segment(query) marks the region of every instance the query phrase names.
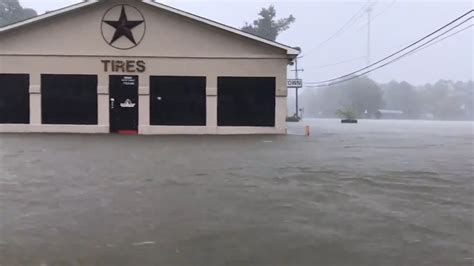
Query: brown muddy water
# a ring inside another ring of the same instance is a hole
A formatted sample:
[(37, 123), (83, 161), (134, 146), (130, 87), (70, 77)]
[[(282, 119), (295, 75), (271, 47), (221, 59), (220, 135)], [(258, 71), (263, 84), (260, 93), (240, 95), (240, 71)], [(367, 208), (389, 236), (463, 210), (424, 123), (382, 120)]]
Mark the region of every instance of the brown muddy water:
[(313, 120), (291, 126), (291, 134), (303, 134), (303, 125), (312, 125), (313, 135), (308, 138), (300, 136), (153, 136), (0, 134), (0, 266), (33, 266), (210, 265), (266, 265), (270, 266), (303, 265), (419, 266), (424, 265), (455, 266), (472, 266), (474, 261), (473, 202), (474, 188), (473, 183), (474, 163), (473, 122), (361, 121), (360, 125), (341, 125), (335, 120)]

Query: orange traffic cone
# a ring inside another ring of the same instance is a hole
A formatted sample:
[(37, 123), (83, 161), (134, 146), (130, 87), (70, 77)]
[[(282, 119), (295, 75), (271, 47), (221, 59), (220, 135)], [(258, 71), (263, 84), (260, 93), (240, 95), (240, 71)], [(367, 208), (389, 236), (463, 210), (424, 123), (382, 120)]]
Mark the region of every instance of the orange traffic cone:
[(311, 129), (309, 125), (306, 125), (305, 128), (305, 136), (309, 137), (310, 135), (311, 137)]

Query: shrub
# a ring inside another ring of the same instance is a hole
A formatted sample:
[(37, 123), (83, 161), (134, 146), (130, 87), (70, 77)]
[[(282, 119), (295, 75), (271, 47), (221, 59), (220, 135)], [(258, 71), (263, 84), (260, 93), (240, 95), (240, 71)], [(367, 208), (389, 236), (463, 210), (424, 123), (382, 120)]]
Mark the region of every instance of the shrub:
[(336, 111), (336, 114), (339, 118), (347, 120), (355, 120), (357, 119), (357, 115), (355, 111), (353, 109), (349, 108), (343, 108), (345, 109), (340, 109)]

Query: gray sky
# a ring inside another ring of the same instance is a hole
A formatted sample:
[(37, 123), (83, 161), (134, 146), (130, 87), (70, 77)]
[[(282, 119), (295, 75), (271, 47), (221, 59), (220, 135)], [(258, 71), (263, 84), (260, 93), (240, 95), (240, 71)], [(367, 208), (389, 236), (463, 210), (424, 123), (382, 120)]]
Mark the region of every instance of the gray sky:
[[(260, 8), (274, 3), (279, 16), (287, 16), (292, 13), (297, 20), (291, 29), (281, 35), (277, 41), (290, 45), (302, 47), (304, 58), (299, 62), (305, 71), (302, 75), (305, 81), (320, 81), (343, 75), (365, 66), (366, 45), (367, 31), (365, 26), (367, 18), (363, 17), (344, 33), (318, 48), (318, 44), (327, 39), (346, 23), (367, 1), (287, 1), (276, 0), (272, 1), (262, 0), (245, 1), (239, 0), (204, 1), (194, 0), (165, 0), (160, 2), (239, 28), (246, 21), (250, 22), (255, 19)], [(380, 0), (375, 4), (373, 14), (379, 16), (372, 22), (372, 61), (382, 58), (427, 34), (473, 8), (473, 1), (444, 1)], [(392, 80), (405, 80), (416, 85), (443, 79), (461, 80), (465, 81), (473, 78), (474, 27), (412, 56), (371, 74), (371, 78), (383, 83)], [(79, 2), (75, 0), (20, 0), (24, 7), (30, 7), (41, 13)], [(323, 68), (319, 67), (349, 60), (359, 58), (351, 62)]]

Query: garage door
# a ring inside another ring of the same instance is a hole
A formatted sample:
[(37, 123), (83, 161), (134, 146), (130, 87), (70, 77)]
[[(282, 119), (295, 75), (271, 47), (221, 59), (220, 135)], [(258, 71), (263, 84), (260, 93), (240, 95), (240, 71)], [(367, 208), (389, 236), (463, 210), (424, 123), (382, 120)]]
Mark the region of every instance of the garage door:
[(95, 125), (98, 124), (98, 113), (97, 76), (91, 75), (41, 75), (42, 105), (42, 118), (43, 124)]
[(231, 126), (240, 127), (244, 126), (255, 127), (275, 127), (275, 113), (276, 79), (272, 77), (218, 77), (218, 126)]
[(166, 126), (206, 126), (206, 77), (200, 77), (166, 76), (152, 76), (150, 79), (150, 90), (151, 94), (150, 101), (150, 119), (151, 125)]
[(25, 74), (0, 74), (0, 124), (29, 124), (30, 119), (29, 82), (29, 75)]

